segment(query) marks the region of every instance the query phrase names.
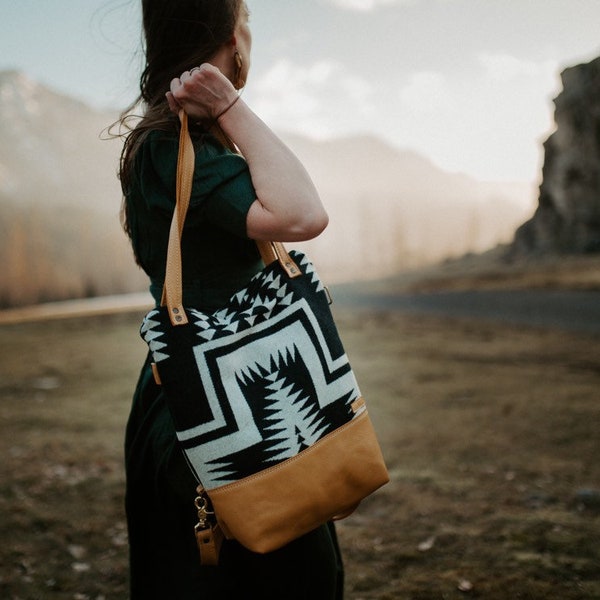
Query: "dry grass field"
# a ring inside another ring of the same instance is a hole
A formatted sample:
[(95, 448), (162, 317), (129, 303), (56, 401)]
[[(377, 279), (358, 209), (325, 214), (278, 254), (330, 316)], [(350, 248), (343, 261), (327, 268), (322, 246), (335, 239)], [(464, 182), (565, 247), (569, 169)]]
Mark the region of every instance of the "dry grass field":
[[(339, 326), (381, 440), (392, 477), (391, 483), (363, 503), (358, 512), (338, 525), (347, 568), (346, 598), (350, 600), (449, 600), (473, 597), (487, 600), (600, 599), (600, 361), (597, 336), (434, 317), (419, 317), (390, 312), (336, 310)], [(2, 599), (116, 600), (127, 599), (127, 543), (123, 512), (122, 439), (132, 390), (145, 350), (137, 335), (139, 313), (0, 325), (0, 595)], [(449, 267), (446, 273), (409, 285), (477, 285), (486, 279), (482, 273), (461, 278)]]

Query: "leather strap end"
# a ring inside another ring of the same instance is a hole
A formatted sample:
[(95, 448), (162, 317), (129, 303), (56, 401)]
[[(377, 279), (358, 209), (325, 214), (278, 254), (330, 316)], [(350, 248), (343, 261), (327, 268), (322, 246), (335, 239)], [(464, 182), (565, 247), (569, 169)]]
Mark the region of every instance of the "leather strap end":
[(196, 532), (196, 539), (200, 554), (200, 561), (202, 566), (217, 566), (219, 561), (219, 556), (224, 537), (219, 525), (218, 525), (197, 531)]
[[(288, 277), (292, 278), (299, 277), (302, 273), (296, 262), (292, 259), (282, 243), (280, 242), (259, 242), (259, 249), (266, 265), (276, 260), (278, 260), (281, 266), (287, 273)], [(273, 257), (268, 263), (265, 259), (265, 255), (267, 252), (263, 245), (267, 243), (271, 250), (268, 253), (269, 257)]]
[(184, 309), (182, 305), (174, 306), (168, 306), (170, 320), (172, 325), (175, 326), (184, 325), (188, 323), (187, 316)]

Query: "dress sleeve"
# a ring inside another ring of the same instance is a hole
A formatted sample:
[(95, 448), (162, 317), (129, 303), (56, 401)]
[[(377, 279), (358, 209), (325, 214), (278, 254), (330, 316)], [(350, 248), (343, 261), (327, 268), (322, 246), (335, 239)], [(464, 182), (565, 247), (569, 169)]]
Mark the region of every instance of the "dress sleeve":
[(245, 159), (215, 143), (208, 141), (197, 151), (195, 173), (192, 192), (191, 205), (191, 210), (199, 210), (210, 223), (241, 237), (247, 237), (246, 228), (246, 219), (249, 208), (253, 204), (257, 197)]
[[(236, 236), (246, 238), (246, 217), (250, 207), (256, 199), (256, 194), (247, 164), (244, 158), (226, 149), (210, 136), (205, 136), (201, 142), (196, 143), (196, 155), (194, 176), (190, 206), (186, 220), (186, 226), (192, 226), (203, 221), (224, 229)], [(152, 135), (150, 146), (152, 173), (147, 173), (141, 178), (142, 186), (146, 185), (149, 189), (143, 194), (151, 206), (149, 208), (172, 213), (175, 201), (175, 183), (177, 159), (177, 140), (165, 134)]]

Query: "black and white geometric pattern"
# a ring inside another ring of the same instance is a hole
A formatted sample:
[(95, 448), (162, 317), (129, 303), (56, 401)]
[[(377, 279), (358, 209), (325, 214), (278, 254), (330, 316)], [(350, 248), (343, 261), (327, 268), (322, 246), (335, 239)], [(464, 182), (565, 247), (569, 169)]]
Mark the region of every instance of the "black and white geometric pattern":
[(172, 327), (165, 307), (149, 312), (142, 325), (141, 334), (148, 344), (158, 369), (180, 442), (197, 476), (207, 490), (233, 482), (293, 457), (354, 417), (351, 405), (361, 395), (330, 313), (327, 295), (312, 265), (303, 253), (292, 251), (290, 255), (302, 271), (302, 276), (291, 279), (276, 261), (254, 277), (247, 287), (233, 296), (226, 307), (211, 314), (187, 308), (188, 325)]

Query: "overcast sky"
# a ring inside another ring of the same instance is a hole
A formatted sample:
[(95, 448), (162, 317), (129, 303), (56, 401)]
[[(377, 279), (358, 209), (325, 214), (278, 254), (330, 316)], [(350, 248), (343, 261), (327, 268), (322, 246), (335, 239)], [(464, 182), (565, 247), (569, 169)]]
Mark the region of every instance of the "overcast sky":
[[(542, 157), (541, 143), (552, 129), (552, 99), (560, 89), (558, 75), (563, 68), (600, 56), (600, 0), (248, 0), (254, 37), (253, 70), (243, 97), (273, 127), (322, 138), (357, 133), (375, 133), (398, 147), (417, 150), (448, 171), (461, 171), (481, 179), (536, 181)], [(0, 69), (20, 69), (34, 79), (98, 107), (123, 107), (134, 97), (139, 69), (139, 0), (0, 0)]]

